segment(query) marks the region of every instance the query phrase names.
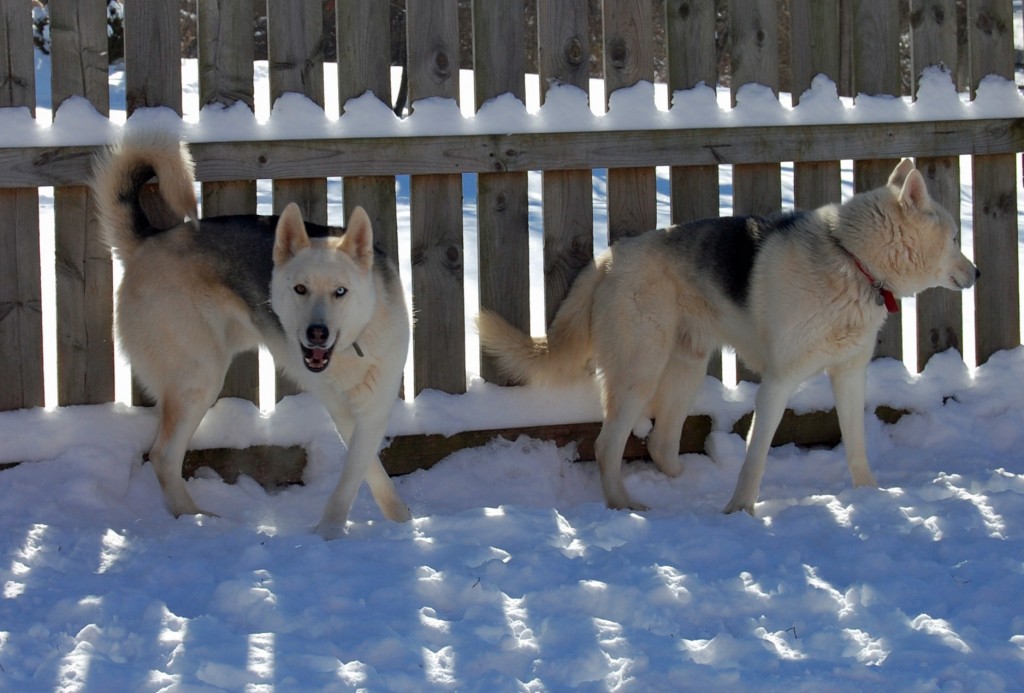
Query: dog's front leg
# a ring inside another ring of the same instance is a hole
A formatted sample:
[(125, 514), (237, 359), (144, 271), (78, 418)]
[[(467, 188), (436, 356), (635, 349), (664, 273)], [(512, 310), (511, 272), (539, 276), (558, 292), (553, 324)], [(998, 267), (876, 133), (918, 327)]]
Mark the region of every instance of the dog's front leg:
[(754, 516), (754, 506), (758, 497), (760, 484), (764, 474), (767, 456), (775, 433), (784, 413), (786, 404), (799, 381), (795, 383), (766, 376), (759, 387), (755, 402), (755, 408), (744, 461), (733, 496), (725, 510), (726, 514), (743, 510)]
[(866, 451), (864, 420), (865, 412), (866, 368), (867, 360), (862, 358), (828, 370), (833, 390), (842, 438), (845, 446), (846, 458), (854, 486), (878, 487), (869, 466)]
[(332, 410), (332, 416), (348, 448), (346, 460), (338, 484), (327, 501), (320, 521), (315, 531), (326, 539), (336, 538), (343, 535), (350, 510), (362, 480), (366, 480), (376, 501), (387, 519), (400, 522), (411, 520), (411, 515), (379, 460), (378, 454), (387, 426), (387, 419), (379, 420), (365, 416), (356, 420)]

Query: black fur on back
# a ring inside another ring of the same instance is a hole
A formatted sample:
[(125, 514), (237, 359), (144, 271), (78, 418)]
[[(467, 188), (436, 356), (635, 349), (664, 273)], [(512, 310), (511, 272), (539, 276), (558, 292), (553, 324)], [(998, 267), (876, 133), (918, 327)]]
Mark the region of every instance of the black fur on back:
[(749, 299), (751, 276), (757, 257), (766, 239), (775, 234), (786, 234), (808, 213), (799, 211), (777, 213), (767, 216), (739, 216), (693, 222), (677, 228), (675, 232), (682, 241), (688, 234), (693, 234), (689, 240), (692, 245), (690, 251), (697, 266), (710, 273), (729, 298), (740, 306), (745, 306)]

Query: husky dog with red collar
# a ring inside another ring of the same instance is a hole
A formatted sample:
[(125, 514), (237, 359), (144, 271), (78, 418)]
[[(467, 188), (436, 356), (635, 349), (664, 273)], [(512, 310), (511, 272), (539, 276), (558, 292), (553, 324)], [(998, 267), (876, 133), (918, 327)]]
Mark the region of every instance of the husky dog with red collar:
[(855, 486), (876, 486), (866, 458), (864, 424), (866, 369), (874, 350), (878, 331), (899, 298), (936, 286), (957, 290), (972, 286), (980, 273), (958, 248), (958, 228), (950, 214), (930, 197), (921, 173), (906, 159), (895, 168), (885, 186), (812, 211), (703, 220), (618, 241), (578, 276), (545, 337), (532, 338), (491, 312), (481, 312), (478, 322), (482, 346), (507, 376), (518, 382), (565, 381), (596, 371), (602, 388), (603, 424), (595, 446), (605, 500), (610, 508), (644, 509), (626, 493), (620, 466), (627, 437), (643, 418), (655, 419), (646, 446), (658, 469), (671, 476), (680, 474), (679, 444), (683, 423), (704, 378), (710, 354), (724, 344), (732, 345), (745, 364), (761, 375), (744, 463), (727, 512), (743, 510), (753, 514), (769, 448), (790, 396), (801, 382), (824, 370), (831, 379), (849, 468)]
[[(324, 404), (349, 449), (340, 480), (328, 500), (316, 531), (327, 538), (343, 534), (352, 503), (364, 478), (387, 519), (406, 521), (411, 517), (377, 455), (400, 387), (409, 341), (409, 319), (396, 267), (385, 255), (375, 252), (370, 219), (360, 207), (354, 210), (345, 229), (305, 223), (296, 204), (288, 205), (280, 217), (244, 215), (198, 219), (191, 157), (175, 136), (151, 132), (128, 136), (99, 159), (92, 184), (105, 237), (125, 267), (118, 295), (116, 322), (118, 337), (140, 383), (157, 401), (158, 430), (149, 455), (171, 514), (178, 515), (203, 513), (190, 495), (182, 478), (182, 463), (188, 442), (221, 390), (224, 377), (234, 355), (266, 344), (280, 370)], [(142, 205), (143, 186), (155, 175), (160, 185), (156, 208)], [(154, 220), (170, 217), (171, 223)]]

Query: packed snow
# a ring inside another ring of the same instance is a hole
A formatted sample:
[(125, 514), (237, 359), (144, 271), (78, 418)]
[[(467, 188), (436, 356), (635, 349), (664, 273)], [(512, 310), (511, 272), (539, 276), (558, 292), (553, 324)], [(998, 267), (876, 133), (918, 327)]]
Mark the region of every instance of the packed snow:
[[(868, 451), (880, 489), (851, 489), (841, 449), (773, 449), (756, 516), (721, 514), (742, 463), (743, 440), (728, 430), (751, 407), (756, 386), (707, 380), (695, 407), (715, 421), (705, 455), (685, 455), (683, 476), (670, 480), (642, 461), (625, 465), (628, 491), (653, 510), (640, 514), (605, 509), (594, 464), (574, 462), (574, 451), (524, 437), (455, 453), (434, 468), (396, 479), (416, 519), (402, 526), (385, 521), (365, 491), (356, 502), (348, 536), (329, 543), (310, 533), (343, 463), (344, 448), (318, 403), (302, 394), (269, 411), (238, 400), (220, 401), (196, 435), (195, 445), (303, 444), (310, 455), (304, 485), (268, 492), (246, 476), (232, 486), (207, 472), (188, 482), (195, 499), (221, 516), (174, 519), (166, 512), (152, 469), (139, 463), (156, 429), (152, 411), (120, 404), (0, 412), (0, 461), (25, 461), (0, 473), (0, 689), (14, 691), (617, 690), (1015, 690), (1024, 676), (1024, 396), (1023, 346), (973, 368), (952, 351), (937, 356), (920, 375), (889, 359), (872, 364), (868, 400), (909, 410), (894, 426), (867, 418)], [(614, 97), (608, 114), (593, 113), (592, 127), (615, 128), (616, 113), (632, 113), (646, 128), (778, 122), (835, 122), (874, 118), (1021, 117), (1021, 98), (1014, 87), (995, 82), (971, 104), (935, 75), (917, 103), (844, 102), (823, 78), (795, 109), (751, 88), (733, 110), (709, 88), (668, 96), (647, 85)], [(191, 139), (284, 134), (280, 111), (320, 136), (483, 131), (498, 124), (544, 129), (564, 122), (556, 107), (578, 119), (590, 110), (582, 94), (559, 90), (544, 106), (499, 100), (474, 118), (452, 119), (452, 103), (419, 104), (407, 122), (385, 117), (384, 106), (365, 97), (326, 118), (297, 97), (249, 112), (187, 107), (182, 132)], [(391, 434), (597, 419), (599, 409), (591, 383), (553, 390), (493, 387), (471, 374), (468, 394), (429, 393), (396, 405)], [(0, 143), (105, 143), (120, 132), (123, 74), (112, 71), (113, 125), (71, 101), (50, 122), (43, 97), (38, 120), (16, 135), (24, 114), (0, 111)], [(467, 313), (475, 312), (474, 187), (466, 177)], [(801, 412), (831, 406), (827, 382), (819, 377), (801, 388), (792, 405)], [(531, 250), (539, 276), (539, 189), (531, 177)], [(594, 183), (598, 230), (602, 224), (604, 184), (599, 173)], [(52, 234), (52, 196), (44, 190), (41, 218)], [(340, 186), (331, 184), (331, 214), (340, 217)], [(659, 175), (659, 207), (666, 218), (667, 179)], [(786, 206), (792, 206), (791, 167), (784, 167)], [(723, 211), (730, 208), (728, 169), (723, 169)], [(261, 209), (270, 207), (269, 186), (260, 185)], [(408, 205), (408, 184), (399, 180), (399, 203)], [(48, 62), (40, 55), (40, 80), (48, 82)], [(407, 243), (408, 208), (398, 213)], [(970, 209), (969, 177), (965, 178), (965, 211)]]

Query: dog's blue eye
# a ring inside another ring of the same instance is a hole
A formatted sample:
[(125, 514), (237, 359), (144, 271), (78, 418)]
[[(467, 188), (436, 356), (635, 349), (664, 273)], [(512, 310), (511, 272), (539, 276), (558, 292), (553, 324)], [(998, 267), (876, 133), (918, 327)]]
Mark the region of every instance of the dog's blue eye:
[(298, 284), (293, 287), (295, 292), (295, 293), (299, 295), (306, 295), (307, 291), (306, 285)]
[(345, 296), (343, 295), (347, 294), (347, 289), (344, 287), (338, 287), (335, 292), (335, 296), (339, 298)]

